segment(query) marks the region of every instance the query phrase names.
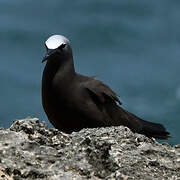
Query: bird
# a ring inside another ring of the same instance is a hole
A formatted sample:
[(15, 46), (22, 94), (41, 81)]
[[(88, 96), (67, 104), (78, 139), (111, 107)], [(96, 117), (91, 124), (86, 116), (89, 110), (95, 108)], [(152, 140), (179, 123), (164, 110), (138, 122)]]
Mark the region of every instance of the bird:
[(93, 128), (117, 126), (127, 126), (132, 132), (142, 134), (150, 138), (152, 137), (156, 139), (168, 139), (170, 134), (166, 130), (164, 126), (158, 123), (150, 122), (142, 119), (124, 109), (118, 96), (110, 87), (94, 77), (82, 75), (75, 71), (72, 48), (69, 40), (64, 35), (52, 35), (45, 41), (46, 53), (41, 63), (46, 62), (43, 72), (42, 79), (42, 105), (47, 116), (52, 125), (57, 129), (65, 133), (77, 132), (84, 128)]

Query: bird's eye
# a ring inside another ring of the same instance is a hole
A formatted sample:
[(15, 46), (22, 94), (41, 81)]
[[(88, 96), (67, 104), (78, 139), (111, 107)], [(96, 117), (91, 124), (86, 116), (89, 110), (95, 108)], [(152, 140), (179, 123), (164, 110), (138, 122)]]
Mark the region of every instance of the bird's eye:
[(67, 45), (63, 43), (63, 45), (62, 43), (59, 47), (59, 49), (63, 50), (62, 49)]

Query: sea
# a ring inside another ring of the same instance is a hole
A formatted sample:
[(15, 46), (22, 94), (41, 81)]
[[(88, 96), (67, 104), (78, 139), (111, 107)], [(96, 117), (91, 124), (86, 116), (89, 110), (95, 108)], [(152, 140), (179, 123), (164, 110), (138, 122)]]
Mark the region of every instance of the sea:
[(60, 34), (66, 36), (71, 41), (73, 52), (76, 71), (89, 76), (96, 75), (98, 79), (109, 85), (119, 96), (123, 107), (129, 111), (146, 120), (163, 124), (171, 134), (171, 138), (165, 142), (174, 145), (180, 143), (180, 0), (145, 0), (141, 1), (137, 0), (80, 0), (76, 1), (64, 0), (41, 1), (23, 0), (0, 0), (0, 90), (0, 127), (9, 128), (14, 120), (29, 117), (37, 117), (42, 121), (46, 121), (49, 127), (52, 127), (47, 118), (43, 110), (41, 102), (41, 81), (43, 69), (45, 64), (40, 63), (45, 54), (45, 48), (44, 43), (48, 37), (54, 34)]

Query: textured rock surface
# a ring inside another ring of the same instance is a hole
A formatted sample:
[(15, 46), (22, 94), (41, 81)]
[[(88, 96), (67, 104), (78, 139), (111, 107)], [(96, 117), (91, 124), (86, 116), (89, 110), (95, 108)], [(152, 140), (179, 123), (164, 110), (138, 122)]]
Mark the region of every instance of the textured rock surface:
[(140, 134), (135, 134), (125, 127), (116, 127), (93, 129), (87, 129), (67, 135), (55, 129), (48, 129), (45, 123), (40, 123), (37, 118), (27, 118), (27, 119), (15, 121), (9, 129), (0, 129), (0, 179), (35, 179), (68, 180), (75, 179), (79, 180), (88, 179), (120, 179), (172, 179), (180, 179), (180, 144), (173, 147), (165, 143), (161, 144)]

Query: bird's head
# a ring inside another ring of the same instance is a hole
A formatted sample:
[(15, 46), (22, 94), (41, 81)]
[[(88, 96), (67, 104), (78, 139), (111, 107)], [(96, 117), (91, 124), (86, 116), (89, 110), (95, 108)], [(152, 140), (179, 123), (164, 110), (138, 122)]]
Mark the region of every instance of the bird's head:
[(47, 60), (54, 59), (59, 59), (63, 57), (63, 58), (68, 57), (72, 55), (72, 51), (71, 47), (70, 42), (67, 38), (61, 35), (53, 35), (47, 39), (45, 43), (46, 51), (47, 51), (45, 56), (42, 61), (43, 62)]

